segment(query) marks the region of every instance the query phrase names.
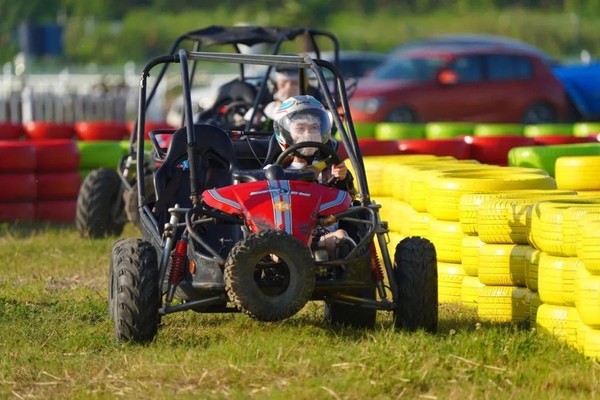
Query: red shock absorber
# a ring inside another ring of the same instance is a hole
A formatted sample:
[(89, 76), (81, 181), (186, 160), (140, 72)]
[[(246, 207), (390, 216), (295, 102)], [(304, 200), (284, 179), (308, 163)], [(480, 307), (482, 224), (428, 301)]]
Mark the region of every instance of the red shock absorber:
[(371, 241), (370, 248), (370, 252), (371, 268), (372, 274), (377, 283), (383, 282), (384, 277), (383, 272), (379, 258), (377, 254), (374, 241)]
[(177, 285), (183, 279), (185, 263), (187, 258), (187, 242), (185, 241), (179, 240), (176, 245), (175, 249), (172, 255), (172, 263), (169, 275), (169, 284), (173, 285)]

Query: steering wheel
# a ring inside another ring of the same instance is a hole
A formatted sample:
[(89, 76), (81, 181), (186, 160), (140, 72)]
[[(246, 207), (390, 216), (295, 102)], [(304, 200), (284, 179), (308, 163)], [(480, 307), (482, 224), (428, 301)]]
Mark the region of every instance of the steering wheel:
[(244, 116), (248, 110), (252, 107), (252, 104), (242, 100), (231, 100), (219, 106), (216, 111), (216, 118), (222, 126), (232, 129), (242, 127), (245, 125), (245, 121)]
[[(341, 163), (342, 162), (338, 154), (331, 146), (318, 142), (307, 141), (295, 144), (285, 149), (278, 157), (273, 164), (282, 166), (283, 161), (289, 156), (295, 153), (299, 155), (298, 150), (305, 148), (317, 148), (324, 158), (324, 159), (312, 165), (307, 166), (305, 169), (309, 169), (315, 171), (315, 176), (318, 176), (321, 172), (330, 167)], [(332, 184), (336, 179), (335, 177), (331, 177), (326, 184)]]

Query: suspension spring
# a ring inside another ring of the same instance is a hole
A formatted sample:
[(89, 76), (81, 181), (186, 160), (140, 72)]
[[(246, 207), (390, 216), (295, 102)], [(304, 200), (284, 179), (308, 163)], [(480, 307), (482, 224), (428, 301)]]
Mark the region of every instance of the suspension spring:
[(169, 274), (169, 283), (173, 285), (177, 285), (183, 278), (184, 273), (184, 269), (187, 257), (187, 242), (185, 241), (179, 240), (176, 245), (175, 249), (172, 255), (172, 265)]
[(374, 279), (379, 283), (383, 282), (384, 276), (380, 261), (376, 251), (375, 244), (373, 240), (370, 245), (370, 249), (371, 271)]

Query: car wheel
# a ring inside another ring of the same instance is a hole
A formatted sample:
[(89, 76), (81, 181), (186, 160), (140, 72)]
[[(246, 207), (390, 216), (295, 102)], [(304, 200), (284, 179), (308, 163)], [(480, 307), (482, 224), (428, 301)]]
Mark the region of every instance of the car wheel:
[(407, 107), (398, 107), (391, 110), (388, 114), (386, 118), (386, 122), (396, 122), (413, 123), (418, 122), (418, 116), (414, 111)]
[(314, 290), (315, 284), (316, 267), (307, 248), (294, 237), (281, 231), (267, 230), (250, 235), (239, 241), (231, 250), (226, 260), (224, 270), (224, 277), (225, 285), (229, 298), (240, 311), (259, 321), (278, 321), (290, 317), (299, 311), (310, 299)]
[(144, 343), (152, 341), (157, 334), (160, 321), (159, 309), (160, 305), (159, 276), (157, 255), (154, 248), (151, 244), (140, 239), (128, 238), (117, 241), (113, 247), (110, 267), (108, 295), (109, 316), (113, 319), (113, 323), (116, 339), (120, 342)]
[(523, 116), (523, 124), (530, 124), (551, 123), (556, 122), (557, 118), (556, 113), (553, 107), (547, 104), (541, 103), (535, 103), (528, 107)]

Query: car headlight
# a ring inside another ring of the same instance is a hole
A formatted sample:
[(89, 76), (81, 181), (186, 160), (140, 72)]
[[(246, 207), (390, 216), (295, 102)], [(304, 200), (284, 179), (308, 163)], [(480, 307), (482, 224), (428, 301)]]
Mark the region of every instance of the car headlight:
[(356, 108), (354, 109), (360, 110), (366, 113), (373, 114), (377, 112), (385, 103), (385, 99), (380, 97), (373, 98), (366, 98), (352, 99), (350, 102), (351, 108)]

